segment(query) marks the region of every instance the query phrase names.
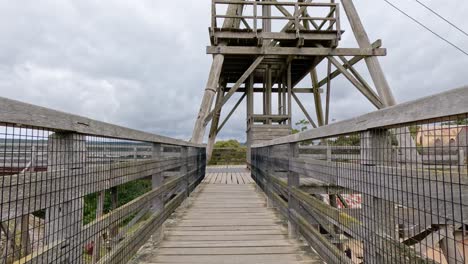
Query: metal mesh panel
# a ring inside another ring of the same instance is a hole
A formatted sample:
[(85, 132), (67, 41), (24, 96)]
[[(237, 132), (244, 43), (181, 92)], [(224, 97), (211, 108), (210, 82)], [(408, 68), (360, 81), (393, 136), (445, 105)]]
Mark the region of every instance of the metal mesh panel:
[[(314, 139), (307, 142), (294, 143), (253, 149), (253, 175), (272, 201), (288, 219), (290, 223), (319, 253), (324, 259), (332, 263), (468, 263), (468, 168), (466, 154), (468, 150), (468, 115), (461, 115), (393, 127), (385, 127), (327, 138)], [(296, 177), (299, 182), (294, 184)]]
[(152, 236), (158, 236), (157, 230), (167, 218), (188, 195), (202, 179), (204, 173), (205, 159), (204, 148), (172, 146), (160, 144), (116, 139), (66, 132), (56, 132), (38, 128), (31, 128), (12, 125), (2, 125), (0, 129), (0, 202), (1, 208), (0, 257), (1, 263), (126, 263), (142, 244)]

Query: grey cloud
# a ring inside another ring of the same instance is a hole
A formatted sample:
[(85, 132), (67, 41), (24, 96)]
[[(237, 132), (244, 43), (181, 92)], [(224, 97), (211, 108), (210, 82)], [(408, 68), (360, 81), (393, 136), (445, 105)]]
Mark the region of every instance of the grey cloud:
[[(202, 96), (212, 57), (205, 54), (205, 47), (209, 42), (207, 29), (210, 23), (210, 0), (186, 0), (183, 7), (180, 1), (160, 1), (148, 0), (136, 1), (120, 0), (94, 1), (90, 0), (70, 1), (45, 0), (41, 2), (0, 0), (0, 95), (146, 131), (185, 139), (189, 139)], [(468, 58), (419, 27), (381, 1), (354, 0), (371, 39), (382, 38), (389, 55), (381, 60), (386, 75), (398, 101), (402, 102), (467, 84), (465, 75)], [(333, 81), (331, 114), (333, 119), (342, 120), (374, 109), (345, 78), (339, 77)], [(412, 1), (392, 0), (400, 7), (457, 44), (468, 50), (468, 39), (446, 25)], [(427, 0), (427, 4), (448, 17), (464, 29), (468, 29), (468, 22), (465, 18), (468, 8), (468, 3), (454, 0), (445, 1)], [(220, 135), (221, 139), (234, 138), (245, 140), (245, 108), (241, 106)], [(345, 22), (343, 27), (346, 31), (341, 45), (345, 47), (355, 47), (356, 43), (349, 26)], [(303, 95), (302, 99), (307, 108), (313, 109), (312, 95)], [(366, 79), (371, 82), (365, 66), (363, 62), (357, 67)], [(304, 117), (296, 105), (294, 111), (295, 121)], [(303, 87), (311, 86), (310, 81), (308, 77), (299, 85)], [(226, 114), (234, 103), (234, 98), (222, 112)], [(320, 73), (325, 74), (322, 66)]]

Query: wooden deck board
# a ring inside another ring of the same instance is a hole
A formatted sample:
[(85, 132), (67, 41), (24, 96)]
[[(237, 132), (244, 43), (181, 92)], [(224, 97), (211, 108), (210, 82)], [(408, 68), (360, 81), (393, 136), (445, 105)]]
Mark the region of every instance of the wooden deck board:
[(255, 183), (251, 177), (250, 172), (245, 166), (241, 165), (224, 165), (222, 166), (214, 166), (208, 167), (206, 176), (202, 183), (211, 184), (224, 184), (231, 185), (246, 184), (250, 184)]
[(323, 263), (318, 256), (311, 252), (308, 247), (296, 240), (287, 239), (287, 230), (275, 211), (267, 208), (264, 196), (257, 192), (249, 173), (241, 172), (226, 172), (222, 173), (208, 173), (203, 183), (199, 186), (187, 208), (180, 208), (166, 225), (165, 230), (165, 239), (146, 253), (138, 255), (138, 263), (198, 263), (257, 264), (266, 263), (270, 264), (311, 263)]

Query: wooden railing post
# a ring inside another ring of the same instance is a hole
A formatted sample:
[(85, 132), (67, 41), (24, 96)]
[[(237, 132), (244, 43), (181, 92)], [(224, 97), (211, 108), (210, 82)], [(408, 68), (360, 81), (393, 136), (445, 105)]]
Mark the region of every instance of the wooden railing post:
[(180, 175), (185, 178), (184, 179), (184, 189), (185, 195), (184, 206), (188, 206), (188, 199), (190, 195), (189, 187), (190, 185), (189, 177), (188, 172), (188, 147), (184, 146), (181, 147), (180, 158), (182, 164), (180, 168)]
[[(91, 263), (97, 263), (99, 260), (101, 256), (102, 239), (102, 235), (101, 233), (97, 233), (94, 238), (93, 253)], [(104, 209), (105, 195), (105, 191), (100, 191), (97, 196), (96, 215), (96, 219), (98, 219), (103, 215)]]
[[(156, 196), (153, 200), (151, 204), (151, 210), (150, 208), (152, 214), (156, 214), (160, 213), (164, 209), (164, 205), (163, 194), (161, 193), (160, 195)], [(157, 143), (153, 143), (152, 148), (152, 159), (154, 160), (161, 161), (162, 157), (162, 148), (161, 144)], [(151, 176), (152, 184), (152, 190), (156, 189), (162, 186), (163, 182), (163, 177), (162, 173), (156, 173)], [(152, 236), (152, 243), (158, 243), (162, 240), (164, 233), (164, 223), (161, 227), (156, 230)]]
[(273, 194), (274, 190), (273, 189), (273, 185), (271, 179), (273, 171), (272, 166), (273, 166), (272, 157), (273, 152), (272, 151), (273, 146), (270, 146), (266, 147), (266, 154), (267, 160), (265, 166), (266, 164), (266, 170), (265, 168), (266, 173), (265, 178), (265, 182), (266, 186), (265, 187), (265, 191), (267, 198), (267, 207), (270, 208), (274, 208), (275, 206), (273, 200)]
[[(395, 204), (373, 196), (362, 194), (362, 199), (363, 203), (361, 212), (362, 220), (364, 224), (362, 237), (367, 239), (363, 240), (364, 248), (364, 259), (366, 263), (382, 263), (386, 261), (380, 253), (385, 249), (385, 242), (382, 238), (395, 239), (398, 237), (395, 220)], [(381, 129), (379, 130), (369, 130), (361, 133), (361, 164), (369, 166), (388, 165), (392, 163), (393, 156), (392, 154), (391, 135), (388, 130)], [(361, 171), (363, 177), (366, 177), (366, 171)], [(384, 177), (381, 181), (385, 182)]]
[(288, 224), (288, 233), (290, 238), (297, 238), (298, 232), (295, 222), (292, 218), (294, 217), (292, 212), (298, 210), (298, 204), (293, 195), (291, 189), (300, 185), (300, 179), (298, 174), (292, 171), (291, 167), (292, 162), (295, 158), (299, 157), (299, 143), (289, 143), (288, 168)]
[[(57, 204), (46, 209), (45, 230), (46, 243), (50, 245), (62, 241), (66, 241), (64, 246), (58, 256), (50, 256), (52, 260), (60, 262), (75, 263), (82, 263), (82, 254), (83, 250), (82, 245), (77, 242), (83, 226), (83, 211), (84, 199), (76, 194), (75, 188), (80, 185), (80, 180), (75, 176), (77, 171), (83, 171), (86, 160), (86, 140), (84, 135), (69, 133), (55, 133), (49, 136), (48, 143), (48, 171), (53, 172), (52, 175), (56, 175), (57, 186), (62, 185), (67, 186), (59, 196), (55, 200), (50, 202)], [(74, 197), (71, 201), (65, 202), (60, 202), (60, 197)]]

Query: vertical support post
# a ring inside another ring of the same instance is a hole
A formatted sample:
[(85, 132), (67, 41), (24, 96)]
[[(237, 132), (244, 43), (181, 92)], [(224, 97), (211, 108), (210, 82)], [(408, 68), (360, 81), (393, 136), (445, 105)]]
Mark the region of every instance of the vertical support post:
[(217, 29), (217, 20), (216, 15), (217, 17), (216, 8), (216, 4), (215, 0), (212, 0), (211, 7), (211, 30), (213, 33), (216, 27)]
[[(29, 231), (29, 214), (23, 216), (18, 219), (21, 223), (20, 248), (21, 252), (21, 256), (26, 256), (30, 254), (32, 249), (31, 246), (30, 236)], [(36, 146), (32, 146), (31, 151), (31, 157), (30, 166), (28, 170), (33, 173), (35, 170), (36, 165), (37, 161), (37, 153)]]
[[(115, 241), (118, 234), (118, 223), (112, 223), (109, 228), (109, 241), (110, 241), (108, 250), (110, 251), (117, 243), (117, 241)], [(117, 187), (113, 187), (110, 189), (111, 203), (111, 210), (114, 210), (118, 208), (118, 191)]]
[[(367, 263), (386, 263), (385, 254), (379, 253), (385, 250), (386, 246), (386, 241), (382, 238), (397, 240), (398, 236), (395, 219), (395, 205), (388, 201), (368, 195), (362, 194), (363, 198), (363, 208), (361, 211), (362, 220), (364, 224), (362, 237), (367, 239), (363, 241), (364, 247), (364, 261)], [(392, 163), (392, 156), (391, 135), (388, 130), (383, 129), (381, 130), (370, 130), (361, 133), (361, 164), (369, 166), (387, 165)], [(364, 178), (366, 172), (362, 171)]]
[(458, 156), (459, 165), (463, 170), (463, 166), (465, 165), (465, 154), (463, 149), (459, 149)]
[(267, 160), (265, 166), (266, 164), (265, 172), (266, 170), (265, 181), (265, 191), (267, 198), (267, 207), (270, 208), (274, 208), (274, 204), (272, 198), (273, 192), (274, 192), (272, 184), (271, 177), (273, 177), (272, 172), (273, 172), (272, 167), (273, 161), (272, 163), (273, 146), (269, 146), (265, 148)]
[[(66, 245), (63, 249), (59, 256), (50, 256), (59, 262), (63, 261), (73, 263), (82, 263), (82, 245), (78, 243), (78, 236), (81, 231), (83, 224), (83, 208), (84, 202), (83, 197), (77, 197), (75, 188), (79, 188), (80, 181), (75, 176), (80, 175), (79, 172), (84, 169), (86, 158), (86, 140), (84, 135), (69, 133), (55, 133), (49, 136), (48, 143), (48, 171), (55, 175), (59, 184), (67, 183), (72, 188), (68, 188), (56, 198), (58, 202), (57, 205), (52, 206), (46, 211), (45, 228), (46, 244), (52, 244), (59, 241), (67, 241)], [(60, 197), (65, 197), (70, 201), (60, 202)]]
[(189, 183), (188, 167), (188, 163), (187, 165), (188, 159), (188, 147), (184, 146), (181, 147), (180, 159), (182, 163), (181, 167), (180, 168), (180, 175), (185, 178), (184, 179), (184, 187), (183, 191), (185, 192), (185, 198), (186, 198), (183, 205), (188, 206), (188, 200), (190, 193), (189, 189), (190, 181)]
[(136, 161), (138, 157), (137, 155), (138, 149), (136, 146), (133, 148), (133, 160)]
[(247, 87), (247, 94), (246, 92), (247, 100), (247, 152), (247, 163), (250, 167), (252, 156), (252, 151), (251, 147), (253, 143), (252, 140), (252, 131), (251, 126), (253, 125), (251, 122), (253, 113), (254, 115), (254, 89), (253, 91), (254, 83), (254, 75), (252, 74), (249, 78), (248, 82), (246, 83)]
[(292, 87), (291, 68), (291, 63), (289, 63), (287, 71), (287, 80), (288, 98), (288, 108), (287, 112), (288, 118), (288, 123), (291, 128), (292, 126)]
[(292, 166), (292, 163), (294, 159), (299, 157), (299, 143), (289, 143), (288, 167), (288, 210), (289, 214), (288, 219), (288, 233), (290, 238), (297, 238), (298, 232), (297, 226), (295, 222), (292, 218), (294, 217), (292, 212), (297, 211), (298, 207), (298, 202), (294, 198), (292, 194), (292, 188), (299, 187), (300, 183), (300, 179), (299, 175), (291, 170)]
[[(272, 30), (271, 10), (271, 5), (262, 5), (262, 18), (263, 16), (262, 23), (262, 32), (271, 32)], [(268, 45), (268, 42), (272, 41), (270, 40), (264, 40), (263, 43), (264, 46)], [(263, 2), (269, 2), (269, 0), (263, 0)]]
[[(272, 74), (271, 65), (269, 65), (267, 66), (266, 75), (266, 89), (265, 93), (266, 97), (265, 104), (266, 102), (266, 115), (270, 116), (272, 112)], [(269, 116), (267, 119), (267, 124), (271, 124), (272, 121)]]
[(330, 60), (327, 60), (328, 65), (327, 66), (327, 79), (326, 104), (325, 123), (327, 126), (329, 123), (330, 110), (331, 86), (331, 70), (332, 64)]
[[(99, 233), (95, 235), (94, 242), (92, 259), (91, 263), (97, 263), (99, 260), (101, 256), (102, 236), (103, 235)], [(99, 191), (97, 198), (96, 215), (96, 219), (100, 218), (103, 214), (105, 198), (105, 191), (101, 191), (100, 193)]]
[[(150, 208), (151, 213), (156, 215), (163, 211), (164, 205), (163, 192), (157, 196), (152, 200), (151, 205), (151, 210)], [(153, 143), (152, 148), (152, 159), (159, 163), (162, 159), (162, 147), (160, 143)], [(152, 175), (151, 178), (152, 186), (152, 190), (160, 188), (163, 184), (163, 176), (161, 172)], [(164, 231), (164, 223), (158, 228), (152, 236), (152, 242), (155, 244), (159, 243), (163, 239)]]
[(254, 19), (253, 24), (253, 28), (256, 35), (257, 37), (258, 29), (258, 18), (257, 11), (258, 13), (257, 6), (257, 1), (254, 1), (253, 6), (253, 13)]

